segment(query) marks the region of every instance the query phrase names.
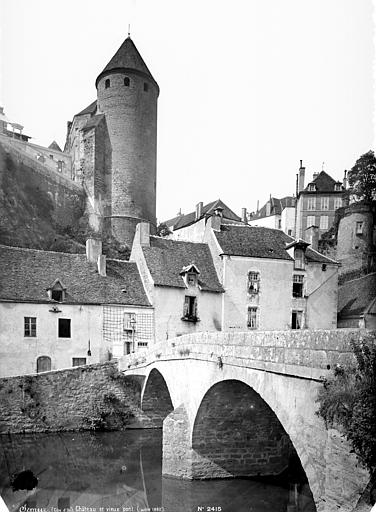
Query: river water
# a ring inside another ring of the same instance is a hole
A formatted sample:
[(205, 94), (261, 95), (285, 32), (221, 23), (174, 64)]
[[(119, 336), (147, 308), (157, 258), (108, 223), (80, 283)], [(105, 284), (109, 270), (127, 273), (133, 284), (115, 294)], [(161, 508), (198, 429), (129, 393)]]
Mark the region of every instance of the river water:
[[(33, 434), (0, 436), (0, 494), (11, 512), (200, 512), (316, 512), (310, 490), (303, 474), (295, 469), (289, 480), (270, 482), (241, 479), (186, 481), (162, 477), (162, 435), (160, 430), (130, 430), (123, 432), (105, 432), (101, 433), (77, 432), (57, 434)], [(30, 469), (38, 479), (37, 487), (32, 490), (13, 490), (11, 484), (12, 475)]]

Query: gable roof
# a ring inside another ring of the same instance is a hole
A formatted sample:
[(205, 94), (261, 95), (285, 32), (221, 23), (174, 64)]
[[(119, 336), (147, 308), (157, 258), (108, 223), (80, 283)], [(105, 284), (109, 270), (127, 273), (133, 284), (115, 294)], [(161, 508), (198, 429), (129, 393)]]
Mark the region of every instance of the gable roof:
[(151, 73), (148, 68), (131, 38), (128, 36), (121, 45), (117, 51), (96, 79), (96, 88), (100, 79), (114, 71), (119, 70), (129, 70), (148, 77), (155, 84), (159, 92), (159, 88)]
[(97, 107), (97, 100), (96, 100), (93, 102), (81, 111), (78, 113), (74, 115), (76, 116), (85, 115), (89, 114), (92, 115), (96, 113)]
[(207, 216), (212, 215), (217, 208), (223, 208), (222, 215), (224, 220), (229, 220), (233, 222), (241, 222), (241, 218), (234, 213), (228, 206), (219, 199), (203, 206), (202, 211), (200, 218), (196, 220), (196, 213), (195, 211), (188, 214), (177, 216), (173, 218), (163, 222), (165, 224), (169, 227), (173, 227), (174, 230), (180, 229), (188, 226)]
[(50, 149), (61, 152), (63, 151), (61, 149), (55, 140), (48, 146), (48, 149)]
[(107, 260), (107, 274), (104, 278), (98, 274), (96, 265), (87, 263), (86, 255), (62, 253), (4, 246), (0, 246), (0, 259), (2, 263), (0, 267), (0, 301), (56, 303), (49, 299), (46, 291), (56, 279), (60, 280), (66, 288), (66, 298), (64, 303), (75, 304), (117, 304), (146, 306), (150, 305), (146, 296), (138, 271), (136, 263), (117, 260)]
[(372, 273), (354, 280), (348, 281), (339, 287), (338, 292), (338, 313), (340, 318), (358, 316), (363, 315), (371, 304), (376, 298), (376, 273)]
[[(293, 260), (287, 251), (287, 245), (296, 240), (287, 235), (281, 230), (263, 227), (243, 225), (221, 225), (221, 232), (213, 231), (213, 232), (224, 254), (236, 256), (240, 256), (258, 258)], [(335, 261), (321, 254), (308, 246), (305, 252), (307, 262), (334, 264), (338, 264)]]
[(150, 247), (142, 247), (143, 253), (149, 270), (156, 286), (164, 286), (180, 288), (185, 288), (184, 282), (180, 274), (183, 268), (193, 264), (200, 270), (199, 283), (202, 290), (213, 292), (224, 292), (219, 280), (214, 265), (209, 248), (207, 244), (172, 240), (151, 236), (150, 239)]
[[(304, 190), (304, 192), (311, 192), (307, 189), (312, 182), (316, 185), (316, 189), (313, 193), (322, 192), (320, 193), (329, 192), (334, 192), (335, 184), (343, 184), (340, 182), (335, 180), (324, 171), (321, 171), (318, 175), (314, 180), (310, 181)], [(342, 188), (341, 190), (337, 192), (343, 192)]]
[(271, 203), (270, 216), (275, 215), (280, 215), (285, 208), (290, 207), (294, 207), (296, 199), (292, 196), (287, 196), (280, 199), (271, 197), (259, 211), (253, 214), (251, 220), (255, 220), (255, 219), (267, 217), (266, 210), (267, 212), (267, 206), (269, 202)]

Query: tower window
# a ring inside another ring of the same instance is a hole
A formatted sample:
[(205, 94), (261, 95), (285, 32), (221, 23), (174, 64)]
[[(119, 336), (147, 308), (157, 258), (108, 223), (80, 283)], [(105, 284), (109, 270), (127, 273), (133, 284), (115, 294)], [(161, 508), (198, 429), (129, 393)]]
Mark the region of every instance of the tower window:
[(110, 79), (106, 79), (105, 82), (105, 87), (106, 89), (110, 87)]
[(149, 88), (149, 87), (148, 83), (144, 83), (144, 91), (147, 92)]
[(124, 86), (125, 86), (129, 87), (130, 85), (130, 81), (129, 77), (125, 77), (124, 80)]

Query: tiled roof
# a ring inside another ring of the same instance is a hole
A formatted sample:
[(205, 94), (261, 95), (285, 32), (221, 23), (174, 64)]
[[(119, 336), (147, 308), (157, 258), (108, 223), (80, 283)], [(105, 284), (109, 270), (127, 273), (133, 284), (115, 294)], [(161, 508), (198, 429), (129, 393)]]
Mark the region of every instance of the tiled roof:
[(84, 254), (71, 254), (20, 248), (0, 246), (0, 300), (5, 300), (27, 302), (55, 302), (49, 300), (46, 289), (58, 278), (66, 287), (66, 303), (77, 304), (99, 304), (150, 305), (145, 294), (136, 263), (117, 260), (107, 260), (107, 273), (105, 277), (99, 275), (95, 265), (88, 263)]
[[(220, 232), (213, 231), (224, 254), (238, 256), (275, 259), (293, 260), (286, 249), (287, 244), (291, 243), (294, 239), (286, 234), (281, 230), (263, 227), (240, 225), (223, 225)], [(305, 254), (308, 262), (312, 262), (332, 264), (336, 264), (335, 261), (327, 257), (308, 247)]]
[(186, 287), (180, 274), (183, 268), (194, 263), (200, 272), (199, 277), (199, 283), (202, 290), (214, 292), (222, 292), (223, 290), (216, 273), (209, 248), (207, 244), (172, 240), (151, 236), (150, 239), (150, 247), (142, 247), (147, 265), (153, 279), (155, 285), (182, 288)]
[(91, 104), (81, 111), (74, 116), (77, 116), (91, 114), (91, 115), (95, 114), (95, 113), (97, 109), (97, 102), (95, 99), (95, 101), (91, 103)]
[[(202, 213), (200, 219), (208, 215), (213, 214), (216, 208), (222, 208), (223, 210), (222, 214), (224, 220), (236, 221), (241, 222), (241, 218), (234, 213), (230, 208), (219, 199), (210, 203), (202, 207)], [(163, 222), (165, 224), (169, 227), (173, 227), (175, 230), (183, 228), (188, 226), (196, 222), (196, 213), (195, 211), (188, 214), (178, 216)]]
[(108, 63), (98, 77), (96, 81), (96, 86), (101, 77), (108, 74), (112, 71), (118, 69), (130, 69), (148, 76), (153, 82), (157, 85), (153, 77), (131, 38), (127, 37), (115, 54)]
[(252, 216), (251, 220), (253, 220), (266, 217), (267, 205), (270, 200), (271, 204), (270, 215), (280, 215), (286, 207), (295, 207), (295, 198), (291, 196), (287, 196), (281, 199), (273, 198), (273, 197), (257, 212)]
[(339, 287), (338, 292), (338, 312), (340, 318), (362, 315), (371, 303), (376, 297), (376, 273), (373, 273), (354, 280), (348, 281)]
[[(309, 182), (307, 186), (304, 190), (304, 192), (309, 192), (308, 188), (310, 183), (314, 183), (316, 186), (316, 191), (315, 189), (316, 194), (318, 192), (322, 193), (327, 192), (334, 192), (334, 185), (337, 184), (341, 184), (341, 182), (336, 181), (324, 171), (321, 171), (319, 174), (313, 181)], [(339, 191), (343, 193), (343, 190)]]

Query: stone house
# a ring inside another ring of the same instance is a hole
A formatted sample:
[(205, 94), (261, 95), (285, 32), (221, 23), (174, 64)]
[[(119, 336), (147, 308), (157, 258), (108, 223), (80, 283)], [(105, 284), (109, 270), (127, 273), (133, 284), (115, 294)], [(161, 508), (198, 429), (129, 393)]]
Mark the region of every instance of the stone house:
[(153, 340), (153, 310), (143, 288), (136, 264), (125, 261), (106, 259), (101, 253), (101, 243), (90, 239), (87, 244), (87, 254), (71, 254), (12, 247), (0, 246), (0, 252), (2, 264), (0, 268), (0, 322), (2, 327), (0, 335), (0, 376), (10, 376), (64, 368), (105, 361), (146, 345)]
[(147, 296), (155, 311), (155, 335), (157, 342), (184, 334), (197, 332), (221, 330), (221, 305), (223, 290), (218, 278), (208, 244), (168, 239), (150, 235), (150, 224), (141, 222), (137, 227), (130, 260), (137, 262)]
[(332, 329), (336, 327), (337, 292), (338, 288), (338, 263), (312, 249), (306, 241), (293, 239), (280, 230), (261, 227), (222, 224), (220, 216), (213, 216), (208, 221), (204, 237), (210, 248), (217, 272), (225, 292), (222, 297), (222, 314), (221, 323), (223, 330), (244, 330), (249, 329), (272, 330), (299, 329)]
[[(333, 224), (335, 216), (335, 210), (343, 206), (343, 197), (345, 188), (341, 181), (336, 181), (324, 171), (313, 174), (313, 179), (305, 187), (305, 169), (301, 160), (297, 182), (296, 224), (295, 238), (306, 238), (304, 231), (312, 226), (317, 226), (319, 229), (319, 237), (331, 228)], [(344, 178), (344, 183), (346, 182), (346, 178)]]

